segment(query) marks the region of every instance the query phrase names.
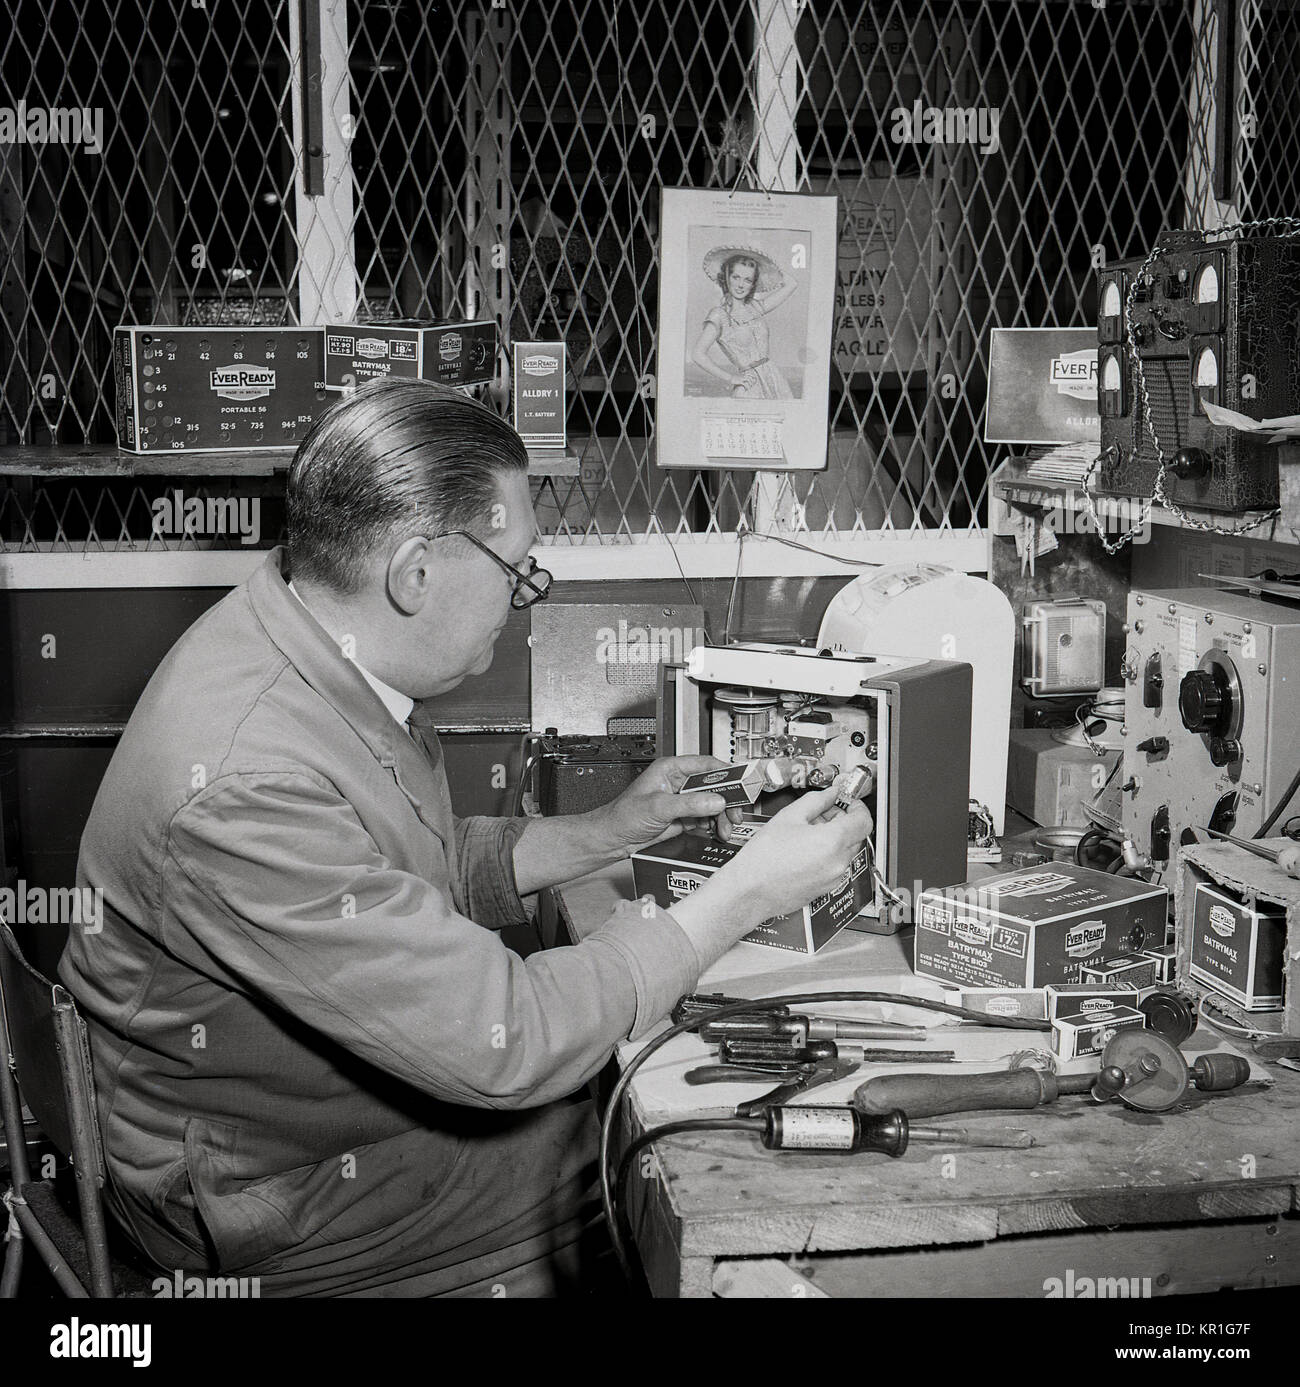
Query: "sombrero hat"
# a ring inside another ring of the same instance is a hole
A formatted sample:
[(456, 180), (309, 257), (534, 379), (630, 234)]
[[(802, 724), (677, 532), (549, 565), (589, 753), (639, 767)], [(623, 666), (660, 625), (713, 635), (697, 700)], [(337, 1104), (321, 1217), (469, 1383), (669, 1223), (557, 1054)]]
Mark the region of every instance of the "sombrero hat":
[(715, 247), (706, 254), (703, 260), (703, 271), (713, 284), (718, 285), (718, 276), (725, 262), (734, 256), (743, 256), (754, 261), (758, 269), (754, 293), (767, 293), (781, 286), (785, 279), (784, 273), (770, 256), (751, 246), (732, 245)]

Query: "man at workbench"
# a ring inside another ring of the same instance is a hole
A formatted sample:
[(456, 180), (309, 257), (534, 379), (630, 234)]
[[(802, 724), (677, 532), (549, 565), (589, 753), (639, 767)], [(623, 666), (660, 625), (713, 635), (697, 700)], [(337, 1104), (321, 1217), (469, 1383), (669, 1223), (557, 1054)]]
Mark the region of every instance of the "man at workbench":
[(840, 877), (870, 829), (863, 806), (822, 820), (835, 792), (806, 795), (774, 820), (759, 856), (749, 846), (670, 914), (630, 901), (584, 943), (520, 958), (495, 932), (528, 919), (520, 897), (610, 864), (687, 821), (723, 813), (719, 796), (676, 794), (687, 773), (719, 764), (702, 757), (659, 760), (612, 804), (593, 813), (550, 819), (455, 818), (428, 700), (487, 670), (509, 611), (545, 596), (551, 578), (528, 558), (537, 534), (521, 440), (490, 408), (451, 390), (420, 381), (388, 381), (352, 394), (322, 414), (294, 457), (287, 484), (288, 545), (197, 622), (165, 658), (143, 694), (105, 776), (82, 841), (77, 884), (104, 890), (103, 929), (72, 935), (59, 972), (88, 1020), (114, 1213), (161, 1268), (257, 1278), (266, 1295), (548, 1294), (583, 1284), (592, 1241), (595, 1117), (580, 1091), (622, 1039), (644, 1034), (718, 957), (761, 920), (805, 904)]

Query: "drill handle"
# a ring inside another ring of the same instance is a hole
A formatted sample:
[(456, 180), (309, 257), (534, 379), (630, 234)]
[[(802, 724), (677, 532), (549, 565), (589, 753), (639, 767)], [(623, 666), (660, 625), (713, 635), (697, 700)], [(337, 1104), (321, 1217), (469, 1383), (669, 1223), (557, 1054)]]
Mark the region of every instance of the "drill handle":
[(875, 1115), (901, 1110), (913, 1119), (957, 1112), (969, 1112), (998, 1109), (1030, 1109), (1055, 1100), (1060, 1090), (1055, 1076), (1041, 1071), (1023, 1069), (968, 1075), (903, 1074), (878, 1076), (859, 1086), (853, 1095), (852, 1104), (859, 1112)]

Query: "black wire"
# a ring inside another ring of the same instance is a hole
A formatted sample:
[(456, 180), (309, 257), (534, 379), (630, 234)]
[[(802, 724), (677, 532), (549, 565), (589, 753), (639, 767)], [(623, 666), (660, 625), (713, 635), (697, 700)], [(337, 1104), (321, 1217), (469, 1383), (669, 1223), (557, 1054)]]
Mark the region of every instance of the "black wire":
[(614, 1187), (610, 1177), (610, 1149), (615, 1118), (633, 1076), (649, 1057), (678, 1035), (697, 1029), (707, 1021), (741, 1013), (803, 1004), (833, 1002), (871, 1002), (910, 1006), (954, 1016), (985, 1026), (1043, 1032), (1051, 1029), (1049, 1021), (1026, 1018), (993, 1016), (951, 1004), (895, 993), (855, 991), (818, 991), (739, 1001), (707, 1011), (702, 1015), (675, 1024), (649, 1040), (627, 1065), (612, 1089), (602, 1118), (598, 1158), (602, 1207), (617, 1258), (627, 1280), (632, 1285), (634, 1276), (618, 1224)]
[(1294, 840), (1300, 841), (1300, 815), (1292, 815), (1284, 824), (1282, 830), (1283, 835)]
[(686, 1119), (668, 1123), (650, 1129), (630, 1143), (620, 1160), (613, 1187), (616, 1210), (622, 1206), (622, 1192), (633, 1162), (639, 1153), (654, 1142), (663, 1137), (689, 1132), (709, 1130), (740, 1130), (757, 1134), (765, 1128), (765, 1119), (761, 1116), (749, 1117), (729, 1117)]
[(1258, 839), (1266, 836), (1300, 787), (1300, 769), (1297, 769), (1296, 774), (1268, 817), (1254, 836)]
[(1085, 846), (1101, 839), (1104, 835), (1102, 830), (1094, 824), (1081, 836), (1076, 845), (1075, 852), (1075, 859), (1076, 865), (1085, 866), (1084, 857)]

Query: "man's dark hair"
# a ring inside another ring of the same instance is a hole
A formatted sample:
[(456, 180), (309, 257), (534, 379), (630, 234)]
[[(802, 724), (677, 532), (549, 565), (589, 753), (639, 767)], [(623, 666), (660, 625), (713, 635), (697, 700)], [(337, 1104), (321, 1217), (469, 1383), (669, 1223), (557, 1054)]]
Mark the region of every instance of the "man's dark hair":
[(368, 384), (325, 410), (313, 423), (290, 464), (286, 492), (289, 561), (292, 576), (319, 582), (342, 594), (356, 594), (375, 550), (417, 534), (433, 535), (457, 530), (482, 531), (497, 497), (498, 476), (527, 470), (527, 452), (513, 428), (489, 407), (453, 389), (423, 380), (389, 380)]

